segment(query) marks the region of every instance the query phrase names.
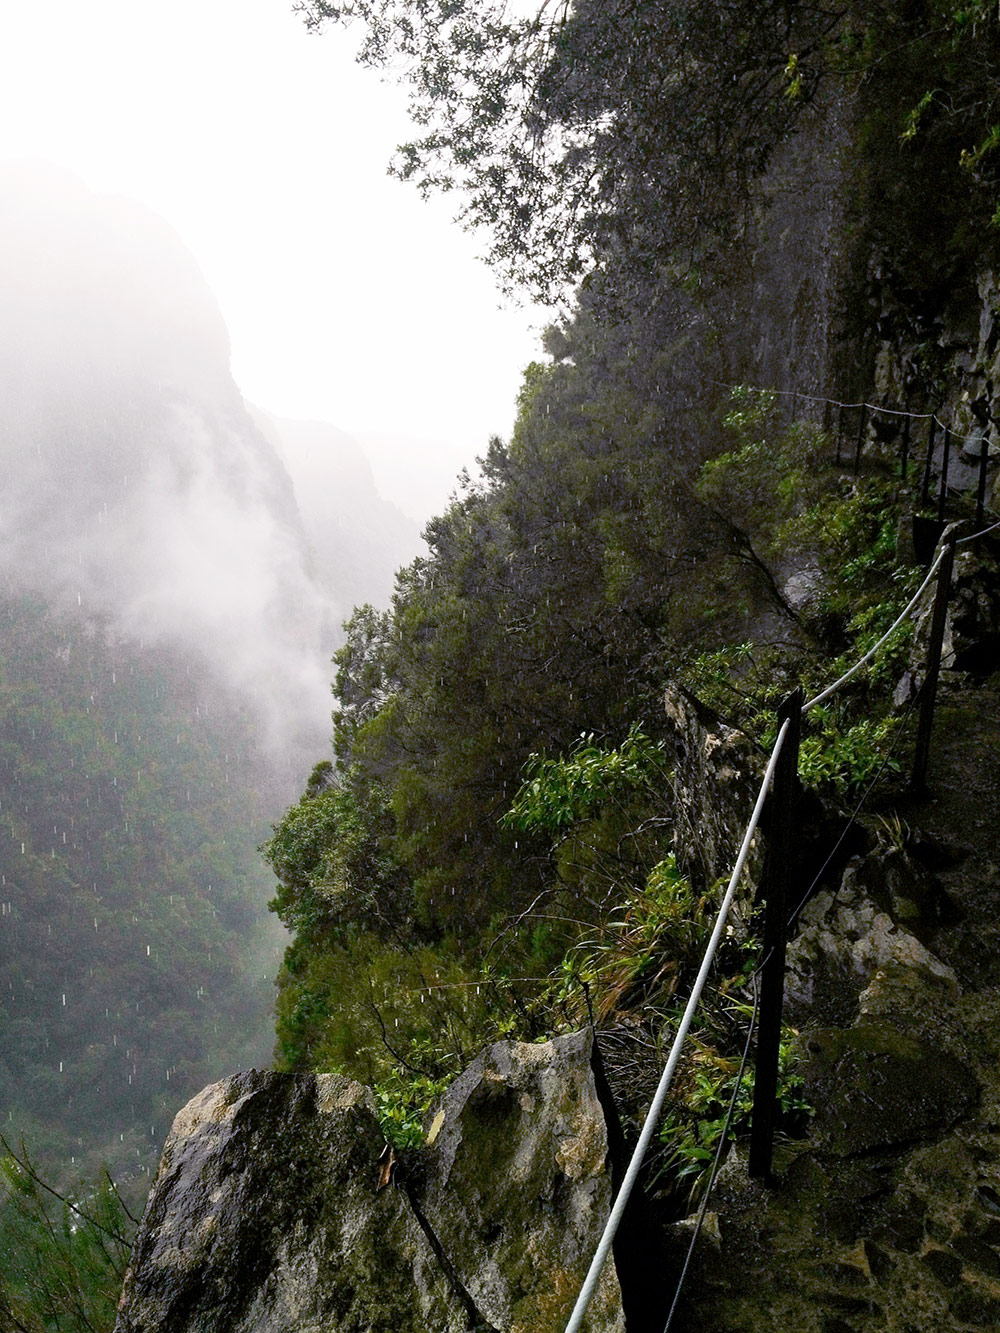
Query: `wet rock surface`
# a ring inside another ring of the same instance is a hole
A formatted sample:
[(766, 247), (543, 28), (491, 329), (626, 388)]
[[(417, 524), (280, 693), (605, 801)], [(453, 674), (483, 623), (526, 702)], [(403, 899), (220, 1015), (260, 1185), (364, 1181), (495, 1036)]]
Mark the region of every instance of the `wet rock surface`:
[[(125, 1282), (116, 1333), (366, 1333), (376, 1330), (519, 1333), (563, 1328), (611, 1206), (607, 1134), (590, 1064), (590, 1035), (583, 1033), (536, 1045), (501, 1043), (488, 1050), (449, 1090), (439, 1108), (434, 1142), (401, 1162), (389, 1186), (378, 1188), (383, 1139), (369, 1090), (340, 1077), (247, 1072), (206, 1089), (178, 1114), (168, 1139)], [(624, 1333), (621, 1296), (613, 1265), (609, 1263), (585, 1326), (593, 1333)]]
[[(906, 843), (851, 862), (838, 887), (818, 894), (803, 914), (803, 931), (790, 951), (789, 999), (806, 1057), (807, 1093), (817, 1111), (806, 1139), (778, 1146), (771, 1185), (748, 1179), (744, 1146), (733, 1149), (712, 1197), (713, 1223), (699, 1243), (672, 1331), (707, 1333), (919, 1333), (936, 1329), (956, 1333), (1000, 1327), (1000, 783), (1000, 681), (946, 690), (938, 711), (927, 794), (901, 808)], [(691, 1229), (674, 1227), (670, 1268), (679, 1269)]]
[(935, 999), (957, 985), (954, 972), (922, 943), (954, 909), (938, 880), (903, 850), (892, 849), (864, 857), (855, 857), (847, 864), (837, 891), (825, 889), (815, 895), (800, 915), (798, 932), (788, 947), (785, 990), (786, 1016), (790, 1022), (851, 1024), (857, 1014), (861, 995), (877, 975), (901, 969), (919, 976), (924, 989)]

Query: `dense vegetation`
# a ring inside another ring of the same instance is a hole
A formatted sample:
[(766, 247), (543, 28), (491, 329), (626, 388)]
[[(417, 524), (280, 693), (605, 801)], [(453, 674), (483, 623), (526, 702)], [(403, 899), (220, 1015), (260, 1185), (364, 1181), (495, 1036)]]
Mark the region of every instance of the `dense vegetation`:
[(124, 1273), (133, 1240), (142, 1193), (130, 1188), (132, 1208), (107, 1170), (93, 1181), (81, 1177), (68, 1194), (57, 1191), (46, 1181), (25, 1149), (16, 1149), (0, 1135), (0, 1180), (4, 1189), (4, 1205), (0, 1215), (0, 1252), (5, 1260), (0, 1287), (0, 1327), (22, 1333), (47, 1333), (48, 1329), (71, 1333), (95, 1333), (113, 1328)]
[[(511, 1032), (531, 1040), (590, 1018), (604, 1031), (641, 1028), (646, 1053), (622, 1064), (625, 1109), (641, 1101), (645, 1065), (692, 977), (711, 919), (714, 886), (693, 880), (672, 856), (669, 763), (660, 693), (672, 676), (762, 744), (773, 734), (774, 706), (795, 681), (822, 685), (837, 669), (837, 654), (863, 650), (888, 627), (913, 585), (914, 573), (895, 553), (901, 496), (889, 466), (857, 481), (832, 465), (832, 441), (818, 427), (787, 422), (769, 394), (739, 397), (718, 428), (735, 446), (701, 466), (690, 486), (662, 466), (663, 450), (643, 437), (615, 451), (616, 469), (587, 467), (588, 416), (566, 390), (586, 372), (563, 363), (531, 370), (511, 447), (492, 446), (483, 484), (467, 488), (431, 528), (432, 554), (403, 573), (390, 611), (358, 610), (338, 660), (337, 768), (324, 763), (264, 848), (281, 882), (274, 906), (295, 935), (279, 980), (278, 1059), (283, 1068), (339, 1069), (376, 1083), (387, 1131), (404, 1144), (419, 1135), (420, 1109), (485, 1040)], [(734, 1043), (748, 1012), (747, 976), (755, 965), (753, 932), (731, 942), (701, 1028), (691, 1078), (665, 1129), (664, 1158), (675, 1174), (697, 1170), (718, 1133), (736, 1069)], [(886, 682), (901, 670), (907, 639), (902, 630), (843, 702), (823, 713), (803, 748), (803, 774), (834, 801), (896, 764)], [(817, 595), (798, 612), (786, 604), (777, 585), (778, 566), (813, 568)], [(539, 496), (541, 447), (561, 444), (559, 485)], [(801, 1112), (790, 1065), (784, 1094), (790, 1116)], [(643, 467), (659, 484), (647, 491), (637, 481)], [(762, 521), (736, 528), (735, 518), (756, 512)]]
[[(266, 1006), (260, 876), (249, 831), (262, 825), (265, 774), (250, 748), (251, 724), (217, 687), (166, 648), (143, 648), (97, 625), (55, 613), (36, 598), (9, 593), (0, 605), (4, 629), (0, 646), (3, 722), (0, 746), (0, 835), (3, 1041), (0, 1047), (0, 1106), (8, 1138), (24, 1135), (46, 1168), (96, 1167), (104, 1156), (118, 1173), (148, 1171), (178, 1104), (220, 1068), (255, 1051)], [(261, 950), (256, 980), (249, 954)]]
[[(986, 0), (858, 0), (812, 4), (671, 0), (547, 5), (521, 21), (499, 6), (439, 0), (302, 0), (309, 21), (362, 20), (362, 59), (407, 71), (419, 137), (402, 148), (396, 170), (426, 190), (463, 186), (466, 221), (489, 229), (493, 264), (514, 283), (549, 297), (581, 281), (569, 312), (546, 333), (546, 360), (528, 368), (514, 428), (426, 530), (430, 553), (402, 571), (389, 609), (357, 608), (336, 661), (335, 763), (322, 762), (264, 847), (279, 882), (273, 907), (294, 935), (279, 979), (277, 1064), (284, 1069), (337, 1069), (373, 1082), (387, 1133), (398, 1145), (419, 1141), (422, 1108), (480, 1045), (499, 1034), (533, 1039), (588, 1020), (599, 1027), (625, 1113), (637, 1109), (703, 942), (715, 890), (674, 856), (662, 690), (673, 679), (764, 746), (777, 700), (795, 682), (820, 685), (889, 625), (915, 579), (896, 536), (910, 497), (876, 450), (860, 478), (833, 466), (830, 435), (756, 392), (731, 397), (719, 382), (743, 378), (757, 336), (781, 345), (782, 329), (758, 327), (754, 264), (786, 222), (780, 207), (803, 186), (802, 165), (781, 152), (798, 134), (820, 152), (832, 107), (851, 197), (842, 307), (825, 316), (847, 330), (838, 373), (868, 383), (874, 308), (883, 339), (900, 329), (916, 347), (905, 391), (929, 398), (952, 369), (936, 337), (943, 300), (973, 285), (978, 265), (997, 252), (1000, 17)], [(154, 685), (142, 661), (100, 637), (68, 636), (38, 608), (12, 602), (14, 719), (2, 798), (16, 860), (1, 925), (21, 956), (46, 959), (37, 994), (13, 971), (10, 1069), (38, 1120), (67, 1070), (111, 1069), (113, 1106), (157, 1123), (175, 1089), (134, 1061), (147, 1002), (154, 992), (180, 1033), (192, 1022), (180, 996), (203, 998), (205, 953), (229, 959), (250, 873), (221, 838), (224, 773), (189, 728), (193, 698), (169, 664)], [(756, 955), (753, 921), (729, 940), (665, 1125), (656, 1170), (675, 1201), (709, 1156), (735, 1083)], [(903, 632), (805, 738), (803, 775), (834, 804), (895, 765), (898, 725), (886, 702), (906, 646)], [(163, 768), (144, 786), (131, 748), (141, 714)], [(65, 716), (45, 721), (27, 683), (57, 675)], [(139, 1010), (102, 1001), (106, 967), (127, 980)], [(787, 1050), (781, 1094), (788, 1127), (804, 1112)], [(181, 789), (204, 814), (194, 846), (175, 811)], [(61, 1113), (63, 1142), (93, 1108), (82, 1089)], [(124, 686), (119, 713), (98, 708), (92, 680)], [(97, 958), (78, 948), (91, 920), (114, 948)], [(61, 1022), (71, 1005), (97, 1040), (83, 1047)], [(211, 847), (213, 900), (189, 892)], [(7, 1223), (23, 1238), (39, 1216), (26, 1187), (27, 1210)], [(144, 913), (123, 911), (123, 882), (139, 887)], [(149, 859), (130, 840), (140, 822), (155, 835)], [(807, 571), (809, 595), (791, 598), (787, 576)], [(29, 1000), (47, 1026), (24, 1029)]]
[[(778, 699), (796, 682), (821, 685), (890, 625), (916, 578), (896, 538), (912, 498), (878, 449), (860, 478), (832, 466), (832, 437), (770, 395), (724, 388), (754, 361), (755, 338), (783, 347), (784, 328), (760, 326), (754, 271), (763, 250), (802, 223), (793, 206), (834, 126), (847, 205), (847, 254), (836, 311), (845, 342), (821, 374), (867, 385), (876, 341), (897, 331), (918, 345), (904, 388), (916, 400), (936, 394), (950, 370), (932, 336), (945, 294), (971, 290), (977, 268), (997, 247), (1000, 18), (986, 3), (690, 4), (683, 0), (545, 6), (522, 21), (498, 6), (389, 0), (307, 1), (308, 21), (361, 20), (361, 60), (406, 70), (420, 137), (402, 148), (395, 169), (425, 189), (465, 187), (465, 221), (489, 230), (493, 260), (515, 283), (547, 295), (583, 278), (570, 311), (545, 334), (548, 361), (528, 367), (510, 442), (492, 441), (477, 482), (464, 480), (449, 509), (427, 527), (430, 554), (402, 572), (389, 610), (357, 609), (336, 662), (335, 765), (323, 764), (264, 849), (281, 882), (273, 907), (295, 934), (278, 985), (278, 1064), (339, 1069), (376, 1082), (387, 1130), (402, 1143), (418, 1135), (419, 1109), (482, 1041), (510, 1031), (532, 1039), (588, 1017), (607, 1033), (630, 1024), (649, 1053), (691, 971), (713, 889), (672, 857), (660, 695), (671, 678), (765, 745)], [(905, 630), (840, 701), (818, 714), (803, 747), (802, 774), (833, 802), (898, 766), (898, 720), (889, 714), (887, 684), (903, 666)], [(696, 1054), (664, 1134), (673, 1177), (698, 1169), (735, 1073), (735, 1032), (745, 1017), (753, 928), (724, 959)], [(783, 1089), (788, 1113), (798, 1112), (791, 1068)], [(822, 312), (809, 305), (784, 314), (806, 324)], [(641, 1071), (623, 1097), (641, 1102)], [(781, 156), (796, 134), (807, 148)]]
[(188, 653), (126, 639), (106, 625), (49, 606), (39, 597), (8, 590), (0, 601), (0, 1034), (0, 1268), (11, 1327), (79, 1332), (111, 1328), (130, 1239), (165, 1133), (180, 1104), (220, 1073), (267, 1059), (268, 979), (274, 968), (275, 932), (265, 919), (266, 877), (253, 848), (277, 799), (272, 766), (256, 747), (252, 718)]
[[(523, 10), (489, 0), (300, 0), (309, 24), (358, 21), (364, 30), (358, 57), (408, 82), (416, 138), (400, 147), (394, 170), (426, 191), (463, 188), (463, 220), (490, 234), (492, 266), (544, 297), (595, 269), (616, 274), (616, 299), (638, 278), (640, 298), (649, 278), (666, 268), (714, 279), (760, 203), (758, 185), (776, 150), (808, 117), (811, 109), (862, 88), (872, 128), (894, 155), (902, 133), (913, 152), (871, 182), (874, 193), (898, 202), (912, 165), (921, 185), (938, 182), (921, 200), (954, 228), (979, 230), (998, 208), (1000, 88), (997, 78), (1000, 21), (991, 0), (670, 0), (547, 0)], [(884, 207), (867, 219), (885, 221)]]

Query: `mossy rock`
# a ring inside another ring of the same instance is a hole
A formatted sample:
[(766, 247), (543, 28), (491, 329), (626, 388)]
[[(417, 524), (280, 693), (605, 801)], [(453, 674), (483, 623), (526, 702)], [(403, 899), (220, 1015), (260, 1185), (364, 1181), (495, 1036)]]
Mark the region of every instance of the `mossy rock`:
[(884, 1023), (865, 1023), (848, 1030), (824, 1029), (810, 1033), (804, 1043), (806, 1058), (806, 1096), (816, 1109), (812, 1138), (815, 1149), (847, 1157), (922, 1141), (950, 1126), (976, 1102), (980, 1087), (974, 1074), (953, 1056), (921, 1043)]

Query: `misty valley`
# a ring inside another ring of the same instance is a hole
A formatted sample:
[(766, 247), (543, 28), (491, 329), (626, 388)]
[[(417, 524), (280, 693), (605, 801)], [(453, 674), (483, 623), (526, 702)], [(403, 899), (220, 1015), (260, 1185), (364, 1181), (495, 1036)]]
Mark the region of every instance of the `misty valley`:
[(226, 330), (193, 260), (163, 222), (124, 201), (98, 196), (54, 169), (0, 168), (0, 402), (6, 463), (0, 501), (0, 822), (0, 1133), (58, 1191), (98, 1177), (104, 1165), (134, 1210), (140, 1204), (174, 1113), (194, 1091), (232, 1069), (268, 1065), (273, 1047), (274, 980), (287, 938), (267, 906), (274, 881), (256, 849), (329, 744), (331, 654), (343, 638), (340, 624), (354, 603), (388, 598), (394, 570), (418, 549), (417, 524), (379, 497), (367, 462), (349, 438), (320, 423), (279, 422), (244, 403), (229, 373)]
[[(322, 120), (324, 143), (279, 130), (280, 87), (240, 56), (253, 106), (230, 105), (201, 46), (197, 64), (218, 99), (203, 119), (227, 146), (203, 168), (221, 193), (282, 216), (282, 257), (227, 290), (235, 343), (193, 255), (159, 215), (53, 167), (0, 163), (0, 1151), (0, 1333), (790, 1333), (963, 1333), (1000, 1326), (1000, 149), (1000, 10), (982, 0), (800, 6), (784, 0), (480, 5), (471, 0), (302, 0), (293, 11), (314, 32), (354, 22), (355, 58), (406, 85), (411, 123), (389, 173), (457, 202), (458, 219), (485, 239), (491, 279), (549, 312), (502, 436), (467, 441), (474, 464), (423, 528), (380, 494), (362, 439), (407, 507), (431, 492), (429, 440), (472, 379), (440, 336), (451, 270), (429, 254), (411, 266), (440, 284), (439, 303), (364, 282), (394, 254), (405, 224), (355, 193), (348, 165), (361, 115)], [(377, 414), (382, 393), (396, 415), (351, 427), (285, 416), (316, 369)], [(254, 312), (313, 308), (309, 330), (265, 319), (296, 375), (254, 380), (239, 321), (241, 298)], [(307, 201), (315, 184), (372, 232), (369, 257), (341, 244)], [(494, 371), (489, 319), (446, 316), (467, 352)], [(289, 168), (271, 175), (237, 135), (244, 112)], [(324, 278), (271, 307), (264, 290), (331, 258)], [(280, 413), (245, 399), (237, 379), (292, 389)]]

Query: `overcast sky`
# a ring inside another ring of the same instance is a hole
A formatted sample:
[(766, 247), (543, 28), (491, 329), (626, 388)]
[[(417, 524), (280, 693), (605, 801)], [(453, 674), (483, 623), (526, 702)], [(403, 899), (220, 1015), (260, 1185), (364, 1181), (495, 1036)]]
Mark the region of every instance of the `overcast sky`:
[(386, 164), (396, 143), (408, 136), (403, 93), (352, 62), (356, 36), (335, 28), (311, 37), (287, 0), (56, 0), (33, 4), (0, 4), (0, 158), (38, 157), (72, 169), (94, 189), (130, 195), (172, 223), (199, 261), (231, 332), (234, 377), (247, 398), (277, 415), (329, 420), (367, 444), (383, 493), (422, 519), (441, 506), (460, 467), (471, 464), (492, 433), (509, 434), (521, 369), (536, 353), (543, 314), (502, 305), (492, 275), (476, 257), (481, 242), (453, 225), (446, 200), (422, 204), (413, 188), (386, 177)]

